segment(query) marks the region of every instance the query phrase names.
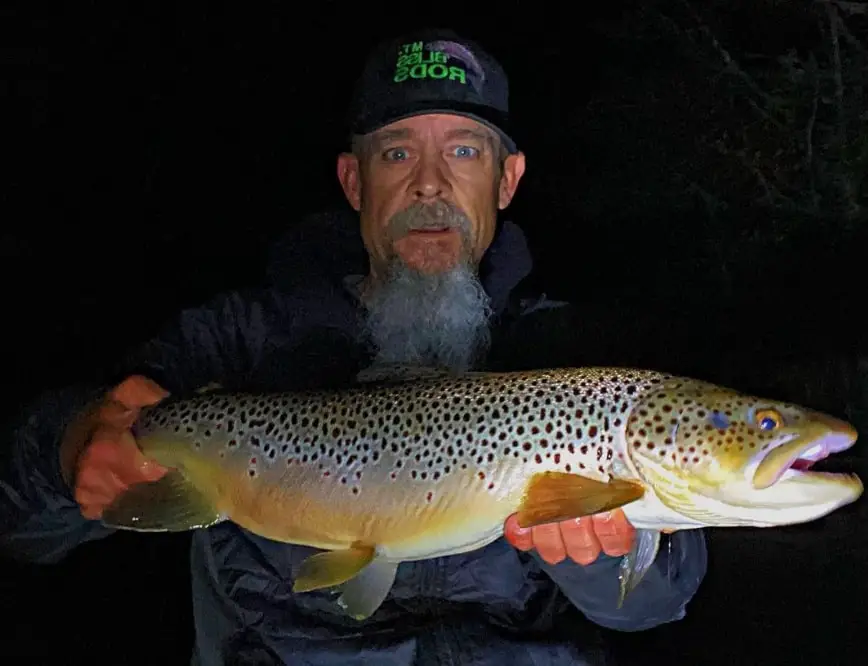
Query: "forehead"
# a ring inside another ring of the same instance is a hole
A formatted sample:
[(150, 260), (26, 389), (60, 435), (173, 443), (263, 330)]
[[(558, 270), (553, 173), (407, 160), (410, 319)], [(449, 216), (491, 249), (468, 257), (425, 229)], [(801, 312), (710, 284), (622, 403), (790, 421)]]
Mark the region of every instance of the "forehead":
[(370, 138), (378, 142), (396, 139), (439, 140), (461, 138), (474, 138), (485, 141), (492, 141), (495, 137), (493, 131), (483, 124), (471, 118), (449, 114), (424, 114), (399, 120), (371, 133)]

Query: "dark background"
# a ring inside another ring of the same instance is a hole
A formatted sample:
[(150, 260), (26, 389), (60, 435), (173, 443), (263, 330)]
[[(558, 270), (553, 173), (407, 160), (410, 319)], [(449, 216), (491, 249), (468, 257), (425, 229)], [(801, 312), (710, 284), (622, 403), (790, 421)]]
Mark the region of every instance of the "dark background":
[[(472, 17), (456, 5), (381, 5), (349, 9), (328, 1), (309, 6), (270, 2), (216, 8), (171, 4), (76, 3), (60, 11), (5, 12), (4, 61), (9, 62), (6, 171), (0, 231), (7, 414), (43, 389), (98, 377), (123, 353), (146, 339), (181, 307), (197, 304), (218, 290), (259, 283), (269, 245), (304, 214), (343, 203), (334, 172), (345, 105), (367, 50), (380, 38), (423, 25), (444, 25), (483, 42), (511, 74), (516, 135), (530, 167), (508, 214), (526, 230), (537, 261), (534, 279), (552, 296), (582, 304), (590, 325), (606, 331), (606, 360), (684, 372), (829, 411), (868, 431), (868, 349), (864, 326), (868, 144), (865, 82), (868, 15), (825, 3), (659, 1), (574, 4), (560, 12), (529, 2), (501, 2)], [(684, 621), (640, 634), (608, 636), (623, 664), (864, 664), (868, 640), (862, 604), (868, 593), (865, 501), (810, 525), (770, 530), (710, 530), (710, 572)], [(123, 535), (82, 547), (58, 566), (30, 567), (7, 563), (0, 574), (0, 663), (21, 664), (187, 664), (191, 637), (186, 537)], [(868, 478), (865, 445), (860, 443), (837, 463)], [(848, 32), (830, 28), (837, 15)]]

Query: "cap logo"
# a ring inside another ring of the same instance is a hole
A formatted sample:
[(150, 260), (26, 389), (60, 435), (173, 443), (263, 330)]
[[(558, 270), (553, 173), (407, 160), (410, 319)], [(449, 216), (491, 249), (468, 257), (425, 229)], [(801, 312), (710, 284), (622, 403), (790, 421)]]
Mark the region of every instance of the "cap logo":
[(463, 85), (469, 84), (480, 94), (485, 75), (474, 55), (464, 46), (455, 42), (441, 40), (427, 43), (420, 41), (404, 44), (399, 47), (393, 80), (396, 84), (409, 80), (430, 79), (455, 81)]

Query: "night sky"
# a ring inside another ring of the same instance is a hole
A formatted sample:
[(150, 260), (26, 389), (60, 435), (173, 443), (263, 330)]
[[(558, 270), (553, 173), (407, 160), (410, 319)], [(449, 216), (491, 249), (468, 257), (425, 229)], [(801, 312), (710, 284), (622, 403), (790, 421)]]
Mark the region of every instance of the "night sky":
[[(15, 27), (1, 49), (11, 68), (7, 160), (0, 243), (7, 343), (4, 364), (10, 419), (18, 405), (45, 388), (98, 378), (123, 353), (146, 339), (180, 308), (197, 304), (217, 291), (260, 283), (269, 245), (305, 214), (344, 205), (335, 175), (335, 153), (344, 148), (343, 113), (367, 50), (382, 38), (425, 25), (446, 26), (479, 41), (500, 59), (510, 76), (516, 140), (528, 156), (528, 172), (507, 215), (524, 228), (536, 258), (535, 280), (549, 295), (583, 304), (591, 321), (607, 331), (606, 344), (589, 354), (594, 361), (656, 366), (800, 401), (849, 419), (868, 432), (868, 337), (857, 323), (864, 301), (868, 219), (861, 213), (846, 221), (831, 205), (812, 217), (764, 207), (754, 176), (704, 150), (706, 135), (727, 125), (731, 137), (752, 131), (745, 108), (722, 91), (725, 75), (710, 76), (714, 51), (671, 35), (687, 25), (700, 43), (703, 34), (684, 1), (649, 2), (586, 3), (557, 15), (539, 13), (537, 3), (503, 2), (472, 18), (455, 6), (395, 4), (346, 10), (329, 1), (293, 11), (288, 2), (203, 10), (172, 4), (75, 3), (62, 11), (9, 14), (4, 23)], [(626, 665), (669, 659), (688, 664), (863, 664), (868, 642), (861, 603), (868, 595), (865, 501), (808, 526), (763, 531), (721, 530), (711, 533), (710, 572), (685, 621), (641, 634), (608, 636)], [(186, 537), (119, 536), (80, 548), (62, 565), (37, 569), (9, 564), (0, 603), (18, 619), (0, 631), (0, 662), (23, 663), (184, 664), (189, 658), (190, 627)], [(704, 24), (740, 63), (772, 62), (783, 54), (825, 53), (827, 38), (811, 8), (760, 0), (698, 10)], [(841, 463), (868, 478), (864, 443)], [(848, 17), (851, 32), (868, 50), (868, 17)], [(712, 192), (722, 204), (714, 217), (695, 191)]]

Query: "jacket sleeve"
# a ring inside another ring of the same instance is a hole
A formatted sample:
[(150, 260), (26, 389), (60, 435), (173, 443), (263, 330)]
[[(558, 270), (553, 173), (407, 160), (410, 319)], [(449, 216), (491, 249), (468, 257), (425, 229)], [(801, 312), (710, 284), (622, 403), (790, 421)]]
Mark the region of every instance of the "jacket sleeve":
[(3, 460), (0, 466), (0, 547), (12, 557), (39, 563), (57, 562), (76, 545), (111, 534), (102, 524), (82, 517), (60, 470), (59, 449), (62, 434), (73, 418), (117, 381), (134, 373), (146, 375), (177, 395), (214, 381), (229, 383), (240, 380), (256, 364), (266, 342), (266, 320), (261, 300), (246, 298), (238, 292), (229, 292), (200, 307), (183, 311), (163, 332), (118, 365), (111, 379), (102, 385), (70, 387), (45, 393), (34, 401), (4, 434)]
[(585, 566), (566, 560), (556, 565), (549, 565), (536, 556), (541, 567), (548, 574), (574, 606), (594, 622), (607, 628), (622, 631), (639, 631), (682, 619), (686, 612), (686, 606), (696, 593), (707, 569), (707, 551), (705, 536), (701, 530), (683, 530), (663, 538), (657, 559), (638, 586), (628, 595), (620, 609), (616, 608), (619, 586), (618, 570), (621, 559), (602, 555), (592, 564)]

